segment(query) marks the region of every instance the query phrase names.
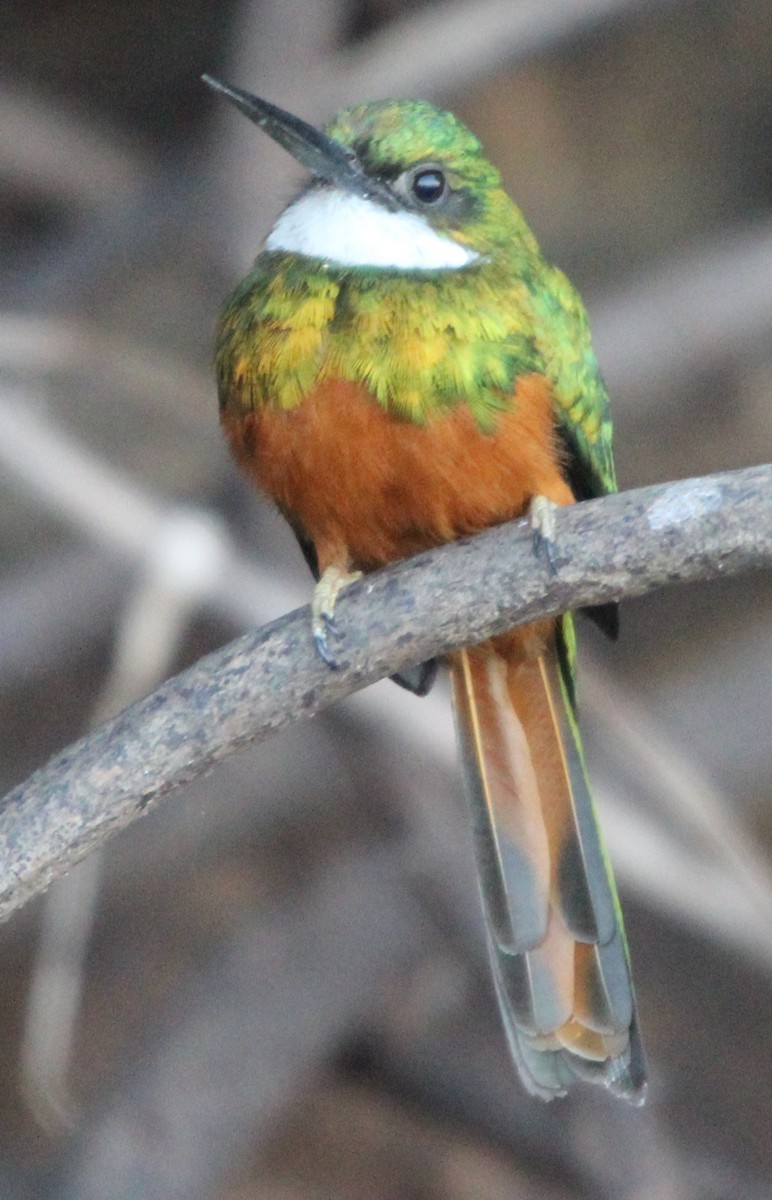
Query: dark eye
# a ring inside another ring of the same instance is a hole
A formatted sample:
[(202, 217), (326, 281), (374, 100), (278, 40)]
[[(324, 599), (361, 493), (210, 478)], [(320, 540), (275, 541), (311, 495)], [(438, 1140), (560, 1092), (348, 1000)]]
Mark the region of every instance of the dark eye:
[(445, 176), (442, 171), (436, 168), (423, 168), (416, 172), (411, 183), (411, 191), (414, 198), (422, 205), (431, 205), (436, 203), (445, 195), (447, 188)]

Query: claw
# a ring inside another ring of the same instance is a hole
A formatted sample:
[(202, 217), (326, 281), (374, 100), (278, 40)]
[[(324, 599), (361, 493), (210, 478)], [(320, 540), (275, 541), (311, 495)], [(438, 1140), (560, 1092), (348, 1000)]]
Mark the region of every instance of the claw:
[(326, 612), (322, 612), (321, 617), (324, 623), (325, 631), (335, 636), (340, 635), (340, 628), (334, 617)]
[(543, 554), (552, 573), (557, 575), (558, 569), (555, 536), (555, 511), (557, 506), (544, 495), (537, 495), (532, 498), (529, 511), (530, 522), (533, 532), (533, 543), (534, 553), (537, 557)]
[(326, 631), (314, 631), (313, 636), (317, 652), (324, 662), (333, 670), (337, 668), (338, 662), (332, 651), (328, 647)]
[(328, 636), (338, 637), (340, 630), (334, 619), (335, 604), (341, 590), (361, 577), (362, 571), (348, 572), (336, 566), (329, 566), (323, 573), (314, 590), (312, 601), (312, 632), (317, 651), (325, 663), (332, 669), (336, 669), (338, 665), (337, 659), (328, 642)]

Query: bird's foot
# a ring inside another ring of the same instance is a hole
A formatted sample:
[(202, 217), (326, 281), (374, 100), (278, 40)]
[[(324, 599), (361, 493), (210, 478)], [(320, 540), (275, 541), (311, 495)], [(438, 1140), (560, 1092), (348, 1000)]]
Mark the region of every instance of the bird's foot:
[(555, 515), (557, 507), (546, 495), (537, 495), (532, 498), (529, 509), (529, 517), (533, 535), (533, 548), (536, 556), (544, 555), (552, 573), (557, 575), (557, 564), (555, 534), (556, 528)]
[(340, 591), (362, 577), (362, 571), (348, 572), (334, 565), (325, 569), (314, 590), (312, 601), (312, 632), (317, 651), (326, 664), (334, 670), (337, 666), (337, 660), (329, 645), (328, 639), (330, 634), (335, 635), (339, 632), (334, 620), (335, 605)]

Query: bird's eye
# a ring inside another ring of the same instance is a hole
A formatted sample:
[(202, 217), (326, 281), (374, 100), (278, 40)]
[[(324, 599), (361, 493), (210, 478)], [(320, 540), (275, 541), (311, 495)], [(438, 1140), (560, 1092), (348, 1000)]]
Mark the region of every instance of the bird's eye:
[(433, 205), (443, 198), (447, 189), (445, 174), (437, 168), (421, 168), (415, 174), (411, 182), (411, 191), (415, 200), (422, 205)]

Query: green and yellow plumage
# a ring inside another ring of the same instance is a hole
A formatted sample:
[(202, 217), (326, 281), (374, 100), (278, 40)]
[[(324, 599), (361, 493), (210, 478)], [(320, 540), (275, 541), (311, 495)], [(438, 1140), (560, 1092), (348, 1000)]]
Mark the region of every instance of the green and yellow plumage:
[[(484, 156), (479, 141), (454, 117), (423, 103), (391, 103), (353, 107), (338, 116), (326, 132), (346, 145), (367, 145), (365, 164), (376, 164), (380, 172), (402, 171), (405, 162), (442, 161), (460, 199), (455, 212), (436, 218), (437, 228), (449, 232), (480, 255), (481, 261), (463, 272), (405, 272), (385, 279), (381, 269), (351, 271), (281, 253), (262, 255), (230, 299), (222, 320), (218, 356), (222, 394), (235, 386), (246, 407), (266, 404), (289, 410), (301, 402), (315, 383), (336, 376), (365, 384), (386, 409), (401, 418), (426, 421), (436, 409), (459, 403), (468, 403), (481, 429), (493, 428), (497, 411), (511, 403), (516, 378), (530, 372), (544, 372), (552, 381), (560, 423), (601, 493), (615, 489), (608, 399), (591, 345), (586, 310), (563, 272), (545, 263), (525, 219), (503, 189), (499, 174)], [(252, 351), (257, 329), (262, 343), (259, 355)]]

